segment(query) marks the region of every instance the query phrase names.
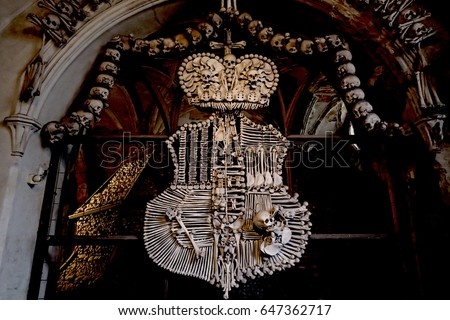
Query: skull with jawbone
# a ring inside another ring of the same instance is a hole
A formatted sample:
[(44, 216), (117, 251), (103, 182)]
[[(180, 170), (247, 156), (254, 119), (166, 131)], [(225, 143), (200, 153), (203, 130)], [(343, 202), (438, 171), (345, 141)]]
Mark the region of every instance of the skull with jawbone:
[(253, 222), (255, 226), (259, 229), (266, 231), (270, 230), (274, 224), (274, 218), (273, 214), (266, 210), (262, 210), (262, 211), (257, 212), (253, 219)]

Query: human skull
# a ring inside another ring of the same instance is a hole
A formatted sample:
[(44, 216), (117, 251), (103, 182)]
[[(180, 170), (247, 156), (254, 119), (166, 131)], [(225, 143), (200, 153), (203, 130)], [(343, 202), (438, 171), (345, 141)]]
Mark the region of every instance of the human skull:
[(234, 69), (236, 65), (236, 56), (230, 53), (224, 56), (224, 64), (227, 69)]
[(347, 75), (352, 75), (356, 73), (356, 69), (353, 63), (349, 62), (348, 62), (341, 65), (337, 68), (337, 75), (340, 79), (341, 78)]
[(148, 42), (145, 40), (141, 39), (137, 39), (134, 43), (133, 48), (132, 46), (132, 51), (134, 52), (141, 53), (144, 48), (148, 45)]
[(256, 227), (260, 229), (265, 230), (272, 227), (274, 224), (274, 218), (272, 214), (268, 211), (264, 210), (257, 212), (253, 219), (253, 222)]
[(120, 51), (112, 48), (107, 48), (105, 52), (105, 56), (107, 57), (114, 62), (116, 62), (120, 61), (120, 57), (121, 57)]
[(368, 113), (368, 115), (364, 118), (363, 123), (364, 128), (369, 132), (373, 130), (381, 121), (380, 117), (377, 114), (373, 113)]
[(220, 29), (221, 26), (223, 22), (223, 19), (216, 13), (210, 13), (208, 16), (208, 18), (212, 24), (215, 28)]
[(341, 38), (338, 35), (334, 34), (330, 34), (332, 35), (327, 35), (325, 38), (329, 46), (333, 48), (334, 49), (340, 48), (343, 46), (343, 42)]
[(48, 14), (47, 16), (42, 19), (43, 24), (49, 29), (52, 30), (58, 30), (60, 29), (61, 21), (59, 17), (57, 15), (53, 14)]
[(209, 84), (212, 79), (212, 72), (208, 69), (203, 69), (201, 72), (201, 79), (204, 84)]
[(99, 71), (103, 73), (107, 73), (116, 75), (118, 72), (119, 68), (114, 63), (107, 61), (105, 61), (101, 63), (99, 67)]
[(176, 43), (170, 38), (164, 38), (163, 41), (163, 52), (165, 53), (169, 53), (173, 51), (176, 45)]
[(402, 16), (406, 21), (410, 21), (416, 17), (417, 15), (418, 14), (414, 11), (408, 8), (402, 11)]
[(199, 44), (201, 41), (203, 37), (200, 31), (196, 29), (188, 28), (187, 30), (190, 36), (192, 44), (195, 45)]
[(247, 27), (248, 30), (252, 36), (256, 36), (256, 35), (263, 27), (262, 22), (259, 20), (254, 20), (250, 22)]
[(342, 90), (347, 90), (359, 87), (361, 83), (359, 78), (355, 75), (348, 75), (343, 78), (342, 79), (340, 85)]
[(415, 35), (415, 36), (419, 37), (425, 35), (428, 31), (428, 27), (423, 24), (423, 23), (418, 22), (413, 24), (412, 29)]
[(356, 88), (345, 93), (345, 102), (350, 105), (351, 104), (353, 104), (360, 100), (364, 99), (365, 95), (365, 94), (362, 89), (358, 88)]
[(273, 34), (273, 31), (271, 27), (264, 27), (258, 34), (258, 39), (264, 44), (268, 43)]
[(253, 20), (250, 14), (248, 13), (243, 13), (239, 15), (237, 19), (238, 23), (242, 29), (243, 28), (244, 28)]
[(312, 55), (313, 53), (313, 46), (314, 42), (310, 40), (302, 40), (300, 46), (300, 50), (303, 54), (308, 55)]
[(61, 2), (57, 3), (56, 7), (58, 11), (70, 17), (73, 15), (74, 11), (74, 10), (73, 6), (66, 1), (59, 1)]
[(109, 90), (103, 87), (95, 86), (96, 87), (92, 87), (89, 94), (90, 98), (99, 98), (104, 101), (108, 99), (109, 94)]
[(197, 26), (197, 27), (203, 34), (207, 39), (213, 36), (214, 32), (214, 28), (213, 27), (210, 23), (206, 22), (200, 22)]
[(352, 61), (352, 55), (350, 51), (348, 50), (341, 50), (337, 52), (336, 51), (335, 58), (335, 63), (342, 63)]
[(270, 40), (270, 44), (273, 49), (277, 51), (281, 51), (284, 46), (286, 41), (286, 37), (283, 35), (279, 33), (276, 33)]
[(83, 110), (79, 110), (75, 112), (69, 117), (73, 120), (79, 123), (81, 127), (88, 128), (90, 128), (92, 123), (94, 119), (94, 115), (90, 112), (88, 112)]
[(103, 74), (99, 74), (96, 80), (97, 84), (103, 85), (110, 89), (112, 89), (114, 86), (114, 79), (111, 75)]
[(321, 37), (316, 37), (314, 40), (316, 47), (319, 52), (323, 53), (328, 51), (328, 48), (327, 43), (325, 38)]
[(104, 107), (104, 105), (102, 101), (98, 99), (87, 99), (84, 103), (84, 108), (93, 114), (99, 116)]
[(131, 49), (131, 42), (134, 41), (134, 36), (135, 35), (131, 34), (127, 36), (116, 35), (118, 36), (113, 37), (113, 38), (111, 41), (115, 43), (115, 48), (123, 51), (127, 51)]
[(288, 52), (293, 54), (298, 52), (298, 49), (297, 44), (301, 42), (303, 40), (300, 38), (296, 38), (298, 39), (293, 38), (289, 38), (286, 42), (285, 46), (285, 50)]
[(369, 102), (364, 100), (360, 100), (353, 106), (352, 111), (355, 119), (359, 119), (358, 118), (367, 116), (369, 113), (373, 111), (373, 107), (372, 106)]
[(68, 123), (67, 124), (67, 132), (69, 136), (75, 136), (79, 134), (81, 129), (80, 123), (74, 118), (70, 117), (70, 119)]
[(187, 38), (184, 34), (178, 34), (174, 36), (175, 44), (175, 49), (176, 49), (180, 52), (181, 52), (185, 51), (188, 47), (189, 46), (189, 42)]
[(56, 144), (62, 142), (67, 132), (67, 128), (61, 123), (56, 121), (51, 121), (44, 125), (42, 131), (45, 136), (45, 137), (50, 144)]
[(157, 55), (160, 51), (161, 51), (160, 46), (162, 43), (163, 42), (162, 39), (153, 39), (149, 41), (149, 46), (148, 55), (151, 56)]
[(252, 69), (247, 72), (247, 79), (248, 79), (250, 84), (255, 86), (259, 79), (259, 75), (257, 70), (253, 69)]

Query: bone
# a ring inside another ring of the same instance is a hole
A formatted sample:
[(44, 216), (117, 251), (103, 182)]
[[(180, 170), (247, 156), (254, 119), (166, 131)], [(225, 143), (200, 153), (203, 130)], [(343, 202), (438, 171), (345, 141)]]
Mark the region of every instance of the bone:
[(160, 261), (161, 265), (165, 265), (169, 263), (168, 262), (172, 260), (177, 260), (173, 258), (177, 257), (177, 255), (176, 253), (177, 249), (181, 249), (182, 248), (177, 245), (176, 241), (172, 241), (172, 242), (169, 247), (167, 247), (165, 251), (163, 251), (160, 257)]
[(302, 255), (302, 254), (299, 248), (295, 249), (294, 247), (289, 246), (289, 244), (283, 247), (283, 251), (284, 250), (291, 255), (292, 255), (296, 256), (300, 258)]
[(396, 19), (401, 12), (406, 8), (411, 5), (414, 1), (415, 0), (405, 0), (398, 9), (391, 14), (388, 18), (390, 28), (391, 27), (392, 27)]
[[(161, 246), (154, 251), (154, 257), (155, 259), (159, 259), (160, 254), (169, 247), (175, 242), (170, 232), (165, 233), (162, 237), (154, 238), (153, 237), (154, 241), (163, 241), (165, 241), (161, 243), (169, 243), (165, 246)], [(146, 242), (149, 244), (155, 244), (150, 241)]]
[(422, 108), (426, 108), (427, 106), (425, 102), (424, 96), (423, 91), (424, 93), (422, 72), (416, 71), (418, 72), (415, 72), (418, 89), (418, 93), (419, 97), (420, 105)]
[(254, 186), (255, 180), (253, 162), (254, 164), (253, 153), (251, 149), (249, 149), (247, 153), (247, 167), (246, 165), (247, 174), (246, 178), (247, 178), (246, 184), (248, 188), (252, 188)]
[(185, 128), (181, 128), (179, 135), (180, 135), (179, 142), (180, 143), (179, 150), (179, 160), (178, 175), (178, 179), (179, 183), (183, 184), (186, 183), (185, 177), (186, 163), (186, 132)]
[(214, 265), (214, 272), (215, 282), (217, 282), (221, 279), (219, 277), (218, 258), (218, 248), (219, 242), (218, 244), (219, 236), (219, 235), (216, 231), (214, 234), (214, 251), (213, 255)]
[(202, 256), (202, 252), (193, 238), (192, 234), (189, 231), (186, 227), (181, 218), (182, 211), (180, 210), (172, 210), (168, 209), (167, 212), (168, 217), (171, 219), (175, 218), (189, 239), (194, 248), (196, 255), (197, 259), (198, 259)]
[(181, 248), (180, 253), (181, 259), (178, 259), (177, 258), (178, 262), (177, 264), (173, 264), (173, 271), (184, 275), (184, 269), (186, 265), (188, 262), (188, 258), (187, 249), (185, 248)]
[(198, 146), (198, 132), (197, 127), (195, 124), (190, 126), (190, 142), (189, 153), (190, 151), (189, 158), (189, 165), (188, 180), (190, 184), (196, 183), (197, 181), (197, 164), (198, 160), (197, 157), (199, 147)]
[(254, 167), (255, 169), (255, 181), (254, 186), (257, 190), (263, 186), (264, 182), (264, 172), (263, 174), (264, 167), (264, 163), (263, 165), (264, 159), (264, 149), (261, 145), (258, 150), (258, 154), (256, 163)]
[(400, 30), (401, 38), (404, 39), (406, 34), (409, 29), (413, 24), (424, 20), (430, 17), (432, 15), (429, 13), (425, 12), (423, 15), (419, 16), (416, 17), (408, 21), (398, 25), (398, 27)]
[(435, 101), (437, 106), (440, 106), (438, 107), (444, 106), (444, 104), (440, 99), (437, 93), (436, 89), (434, 85), (430, 85), (429, 88), (433, 97), (434, 97), (434, 101)]
[(421, 77), (422, 87), (423, 97), (427, 106), (429, 107), (433, 107), (434, 105), (434, 101), (431, 94), (429, 82), (427, 77), (422, 71), (421, 73)]

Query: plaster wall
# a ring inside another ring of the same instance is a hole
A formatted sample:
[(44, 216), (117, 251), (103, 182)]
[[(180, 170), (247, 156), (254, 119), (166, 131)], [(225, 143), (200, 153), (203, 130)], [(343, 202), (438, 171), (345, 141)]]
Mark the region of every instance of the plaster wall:
[[(11, 137), (10, 130), (4, 122), (0, 126), (0, 163), (2, 170), (0, 170), (0, 199), (0, 299), (26, 299), (35, 243), (45, 186), (45, 180), (32, 188), (27, 183), (28, 175), (36, 172), (41, 164), (48, 165), (50, 158), (49, 148), (43, 148), (38, 133), (32, 134), (23, 157), (11, 156)], [(43, 85), (41, 96), (37, 97), (33, 106), (39, 109), (31, 111), (41, 125), (52, 120), (58, 120), (65, 116), (99, 53), (101, 48), (115, 35), (132, 33), (137, 37), (142, 37), (159, 29), (164, 20), (177, 10), (177, 3), (166, 6), (159, 6), (163, 1), (130, 1), (115, 11), (116, 16), (112, 17), (107, 10), (88, 22), (79, 31), (82, 40), (75, 46), (68, 45), (53, 57), (49, 64), (49, 71)], [(29, 7), (30, 1), (2, 1), (0, 32), (0, 118), (4, 119), (15, 112), (21, 86), (21, 77), (27, 65), (41, 49), (41, 39), (35, 27), (26, 19), (26, 15), (36, 9), (33, 4)]]

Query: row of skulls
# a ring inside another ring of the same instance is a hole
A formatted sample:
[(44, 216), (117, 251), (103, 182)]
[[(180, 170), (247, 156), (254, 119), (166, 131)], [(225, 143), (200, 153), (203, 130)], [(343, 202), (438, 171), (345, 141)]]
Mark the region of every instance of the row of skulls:
[[(219, 13), (210, 12), (205, 21), (198, 22), (195, 26), (189, 27), (173, 36), (153, 38), (154, 39), (136, 39), (131, 35), (128, 37), (117, 37), (115, 40), (117, 49), (124, 51), (132, 50), (132, 52), (145, 54), (149, 56), (153, 56), (190, 51), (195, 51), (199, 44), (209, 43), (212, 49), (216, 49), (213, 39), (217, 38), (220, 33), (224, 28), (225, 17)], [(233, 16), (234, 20), (241, 29), (246, 30), (248, 34), (261, 44), (270, 46), (274, 51), (281, 52), (285, 52), (290, 54), (301, 53), (305, 55), (311, 55), (316, 52), (323, 53), (333, 49), (346, 48), (347, 45), (338, 35), (332, 34), (325, 37), (317, 37), (312, 40), (299, 37), (292, 37), (290, 33), (274, 32), (273, 28), (269, 26), (265, 27), (261, 20), (254, 20), (248, 12)]]
[[(211, 40), (217, 37), (217, 33), (223, 25), (224, 17), (217, 13), (210, 13), (205, 21), (197, 23), (195, 28), (187, 28), (185, 33), (179, 33), (172, 37), (149, 39), (136, 39), (132, 34), (125, 36), (120, 35), (112, 38), (105, 52), (104, 60), (99, 67), (99, 73), (96, 79), (96, 83), (91, 89), (88, 97), (80, 110), (74, 112), (60, 122), (52, 121), (45, 125), (42, 131), (46, 136), (46, 140), (51, 144), (63, 141), (65, 136), (74, 136), (86, 133), (99, 119), (100, 113), (107, 105), (107, 100), (114, 85), (116, 76), (119, 71), (118, 64), (123, 53), (128, 52), (135, 54), (143, 53), (153, 56), (160, 54), (185, 51), (189, 46), (195, 46), (204, 40)], [(247, 13), (238, 14), (234, 13), (234, 18), (240, 28), (247, 29), (250, 34), (263, 44), (268, 44), (275, 50), (279, 51), (284, 50), (289, 54), (300, 53), (307, 55), (329, 53), (334, 53), (337, 70), (337, 76), (340, 80), (340, 88), (344, 94), (344, 100), (351, 109), (354, 118), (362, 120), (363, 127), (370, 131), (385, 124), (373, 111), (372, 105), (366, 101), (364, 93), (360, 88), (361, 82), (355, 74), (355, 68), (352, 62), (352, 55), (346, 42), (337, 35), (333, 34), (322, 37), (317, 37), (312, 40), (298, 38), (290, 38), (289, 34), (273, 33), (272, 27), (264, 27), (260, 20), (255, 20)]]
[(119, 71), (118, 63), (120, 62), (121, 52), (114, 48), (106, 48), (103, 61), (99, 65), (95, 84), (90, 89), (88, 96), (80, 108), (64, 118), (60, 121), (50, 121), (43, 126), (42, 133), (46, 142), (52, 144), (57, 144), (66, 141), (68, 137), (72, 137), (80, 135), (84, 135), (93, 127), (95, 123), (101, 120), (100, 115), (103, 109), (108, 107), (108, 100), (111, 90), (114, 86), (116, 81), (116, 77)]
[[(264, 26), (260, 20), (253, 19), (249, 13), (240, 13), (234, 8), (223, 8), (217, 13), (212, 12), (208, 15), (207, 21), (201, 22), (194, 28), (189, 28), (184, 32), (172, 37), (156, 39), (149, 41), (139, 40), (135, 46), (136, 50), (141, 50), (145, 47), (150, 55), (155, 55), (162, 51), (166, 53), (176, 50), (182, 51), (191, 45), (195, 46), (200, 42), (217, 36), (217, 32), (223, 25), (225, 19), (235, 19), (242, 29), (247, 29), (249, 33), (263, 43), (268, 44), (275, 50), (293, 53), (300, 51), (306, 54), (311, 54), (313, 41), (292, 36), (288, 33), (274, 33), (271, 27)], [(111, 0), (58, 0), (39, 0), (37, 5), (50, 11), (42, 18), (32, 13), (28, 17), (31, 22), (41, 27), (44, 32), (59, 46), (65, 44), (77, 29), (80, 22), (84, 21), (86, 17), (97, 10), (100, 4), (105, 3), (111, 4)], [(413, 4), (414, 0), (358, 0), (357, 4), (367, 7), (371, 4), (375, 13), (381, 14), (381, 18), (386, 21), (392, 27), (397, 21), (398, 33), (401, 39), (406, 42), (416, 44), (436, 31), (428, 26), (423, 21), (431, 15), (419, 6)]]
[(386, 129), (387, 124), (381, 120), (377, 114), (373, 112), (373, 106), (366, 100), (364, 91), (360, 88), (361, 82), (359, 78), (356, 74), (356, 69), (352, 61), (352, 55), (350, 51), (346, 49), (335, 51), (334, 62), (337, 66), (336, 76), (339, 82), (339, 88), (343, 95), (343, 99), (346, 105), (350, 110), (352, 115), (355, 120), (360, 120), (363, 127), (368, 131), (372, 131), (375, 129)]
[(223, 11), (219, 13), (209, 13), (206, 20), (198, 23), (195, 28), (187, 28), (185, 33), (178, 33), (174, 37), (158, 38), (149, 40), (135, 39), (132, 35), (124, 37), (117, 37), (113, 40), (117, 49), (124, 51), (130, 51), (138, 53), (145, 53), (151, 56), (175, 52), (183, 52), (191, 46), (196, 46), (203, 40), (213, 40), (223, 26), (227, 14), (233, 16), (239, 27), (245, 30), (258, 41), (263, 44), (268, 44), (275, 51), (284, 51), (290, 54), (300, 53), (308, 56), (316, 53), (321, 54), (335, 51), (335, 61), (338, 65), (337, 70), (337, 75), (340, 80), (340, 87), (344, 93), (344, 100), (350, 108), (355, 119), (363, 119), (363, 125), (369, 131), (375, 128), (382, 121), (373, 111), (373, 107), (368, 101), (364, 100), (365, 94), (360, 88), (361, 82), (355, 74), (355, 67), (352, 63), (352, 55), (348, 48), (348, 44), (338, 35), (332, 34), (312, 39), (303, 39), (299, 37), (290, 38), (289, 33), (274, 33), (273, 28), (264, 26), (262, 21), (253, 19), (249, 13), (236, 14), (236, 12)]
[(318, 54), (330, 53), (334, 54), (334, 62), (337, 66), (336, 76), (339, 81), (338, 86), (343, 95), (344, 102), (350, 110), (355, 120), (360, 120), (362, 125), (367, 131), (371, 131), (375, 129), (386, 129), (387, 124), (381, 121), (380, 117), (374, 112), (371, 104), (366, 100), (364, 91), (360, 88), (361, 82), (356, 73), (356, 69), (352, 61), (352, 54), (349, 50), (348, 43), (338, 35), (334, 34), (327, 35), (323, 37), (316, 37), (313, 39), (303, 39), (299, 37), (291, 38), (289, 34), (274, 33), (272, 27), (264, 27), (263, 23), (259, 20), (254, 20), (248, 13), (244, 13), (238, 16), (238, 22), (241, 28), (246, 28), (251, 35), (256, 37), (263, 44), (269, 44), (274, 50), (279, 51), (283, 50), (289, 53), (301, 53), (307, 56)]

